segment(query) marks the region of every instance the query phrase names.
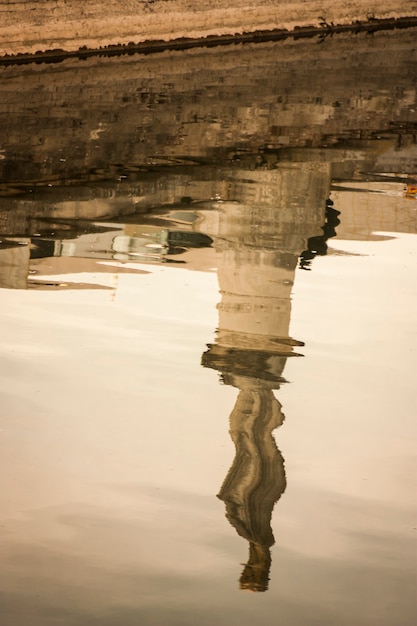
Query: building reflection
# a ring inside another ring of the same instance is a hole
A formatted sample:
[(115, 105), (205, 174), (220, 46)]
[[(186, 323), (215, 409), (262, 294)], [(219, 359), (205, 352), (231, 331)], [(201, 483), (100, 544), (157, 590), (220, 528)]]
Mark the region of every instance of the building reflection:
[[(239, 579), (240, 588), (257, 592), (268, 590), (271, 564), (271, 548), (274, 543), (271, 521), (274, 506), (286, 489), (286, 476), (283, 457), (276, 444), (273, 433), (284, 421), (281, 403), (274, 395), (285, 381), (284, 370), (288, 358), (299, 356), (302, 343), (290, 336), (291, 294), (296, 268), (309, 269), (315, 256), (328, 254), (327, 239), (339, 236), (339, 225), (354, 239), (370, 239), (376, 236), (366, 228), (366, 204), (362, 205), (357, 218), (350, 208), (364, 183), (345, 183), (345, 189), (334, 190), (335, 203), (329, 198), (331, 180), (324, 163), (312, 160), (298, 165), (293, 162), (291, 176), (279, 175), (279, 184), (276, 171), (263, 171), (257, 182), (257, 196), (252, 198), (247, 189), (237, 198), (240, 202), (225, 202), (219, 212), (218, 233), (211, 232), (218, 257), (217, 268), (221, 296), (216, 337), (202, 357), (202, 366), (219, 371), (222, 383), (238, 388), (238, 396), (230, 417), (230, 435), (235, 447), (235, 457), (218, 494), (225, 505), (227, 519), (239, 535), (249, 542), (249, 556)], [(377, 201), (383, 204), (378, 222), (383, 230), (415, 232), (415, 222), (404, 218), (412, 210), (400, 183), (392, 182), (386, 184), (387, 195), (378, 194)], [(394, 202), (388, 192), (397, 191)], [(384, 188), (384, 184), (378, 183), (373, 188)], [(257, 178), (253, 171), (250, 178)]]
[[(327, 240), (335, 236), (347, 239), (382, 239), (375, 231), (415, 232), (414, 202), (415, 188), (409, 179), (392, 179), (380, 176), (377, 181), (355, 180), (351, 177), (359, 162), (371, 170), (375, 159), (375, 144), (362, 152), (333, 149), (329, 152), (311, 149), (243, 153), (231, 150), (219, 165), (180, 166), (136, 173), (136, 180), (113, 183), (96, 182), (87, 189), (82, 185), (71, 187), (39, 187), (34, 195), (23, 192), (10, 197), (0, 197), (0, 288), (40, 288), (43, 275), (45, 286), (50, 286), (48, 275), (88, 272), (98, 275), (111, 270), (102, 261), (119, 263), (118, 272), (123, 271), (122, 263), (188, 263), (182, 253), (191, 249), (210, 246), (212, 238), (216, 238), (216, 250), (221, 263), (240, 263), (239, 228), (251, 229), (252, 242), (247, 246), (252, 250), (250, 262), (245, 261), (249, 275), (258, 262), (254, 255), (270, 256), (272, 251), (281, 250), (281, 267), (286, 267), (285, 255), (300, 255), (300, 268), (309, 269), (313, 257), (327, 253)], [(319, 211), (312, 222), (305, 214), (311, 198), (327, 198), (332, 185), (335, 206), (313, 203), (310, 212)], [(294, 238), (303, 239), (301, 252), (293, 242)], [(240, 278), (249, 284), (253, 277), (242, 273)], [(222, 281), (226, 280), (226, 272), (221, 269)], [(339, 211), (344, 217), (339, 227)], [(82, 264), (75, 259), (90, 261)], [(223, 299), (221, 306), (229, 306)]]
[[(1, 222), (0, 261), (0, 288), (93, 288), (93, 284), (60, 282), (64, 274), (134, 271), (132, 263), (179, 263), (190, 269), (217, 270), (221, 297), (216, 338), (203, 355), (202, 365), (220, 372), (222, 382), (239, 390), (230, 418), (230, 433), (236, 451), (234, 460), (217, 496), (225, 503), (226, 517), (239, 535), (249, 543), (249, 556), (240, 577), (241, 589), (267, 591), (271, 565), (271, 548), (274, 543), (271, 521), (274, 506), (286, 489), (284, 460), (275, 442), (273, 431), (283, 424), (284, 417), (281, 405), (275, 394), (285, 381), (284, 372), (287, 359), (299, 356), (302, 343), (290, 336), (291, 294), (297, 265), (306, 270), (315, 256), (327, 253), (327, 240), (342, 233), (346, 238), (365, 239), (379, 237), (371, 229), (415, 233), (414, 208), (409, 204), (415, 193), (415, 187), (394, 181), (379, 182), (347, 181), (332, 186), (336, 209), (329, 199), (333, 170), (338, 168), (340, 173), (344, 156), (336, 151), (326, 161), (322, 151), (310, 150), (286, 155), (292, 159), (287, 161), (270, 151), (264, 155), (229, 155), (223, 167), (197, 167), (195, 172), (165, 173), (157, 186), (154, 173), (141, 182), (142, 201), (138, 209), (104, 202), (100, 212), (91, 200), (57, 203), (53, 211), (34, 206), (25, 199), (19, 199)], [(200, 248), (210, 248), (210, 255), (200, 256), (188, 254)], [(340, 224), (338, 208), (344, 217)]]
[(293, 165), (290, 176), (279, 174), (279, 185), (276, 171), (263, 172), (263, 185), (258, 182), (258, 197), (252, 205), (226, 202), (220, 212), (218, 234), (214, 239), (218, 257), (218, 275), (221, 297), (218, 307), (219, 320), (215, 343), (209, 345), (202, 358), (202, 365), (220, 372), (222, 382), (239, 390), (236, 402), (230, 417), (230, 434), (235, 447), (235, 458), (217, 496), (225, 503), (227, 518), (239, 535), (249, 542), (249, 557), (240, 576), (240, 589), (262, 592), (268, 590), (271, 562), (271, 548), (274, 543), (271, 519), (274, 506), (286, 489), (284, 460), (275, 442), (273, 432), (284, 420), (281, 404), (274, 394), (285, 381), (283, 373), (288, 358), (300, 356), (299, 348), (304, 344), (290, 337), (291, 292), (300, 254), (305, 248), (309, 235), (318, 237), (324, 221), (329, 178), (325, 166), (315, 163), (305, 163), (297, 169)]
[(239, 389), (235, 407), (230, 417), (230, 433), (236, 448), (235, 459), (218, 495), (225, 504), (227, 518), (238, 533), (249, 542), (249, 558), (240, 579), (241, 588), (259, 591), (267, 590), (271, 562), (270, 549), (274, 542), (271, 526), (272, 510), (286, 488), (284, 461), (272, 433), (284, 420), (281, 406), (274, 393), (284, 381), (283, 372), (287, 359), (297, 356), (302, 343), (290, 337), (291, 292), (299, 257), (311, 237), (320, 236), (325, 219), (325, 208), (331, 181), (330, 164), (311, 154), (302, 162), (277, 162), (276, 158), (260, 162), (256, 159), (223, 168), (221, 178), (213, 175), (199, 185), (200, 197), (213, 196), (209, 201), (192, 202), (188, 197), (174, 207), (174, 203), (148, 213), (114, 216), (111, 222), (81, 219), (57, 218), (34, 218), (27, 234), (21, 226), (20, 232), (30, 236), (14, 244), (18, 276), (10, 286), (26, 288), (28, 272), (39, 270), (47, 258), (52, 276), (55, 269), (71, 271), (77, 258), (84, 270), (99, 259), (106, 261), (173, 262), (182, 250), (207, 246), (214, 246), (221, 297), (216, 340), (203, 355), (203, 366), (220, 371), (223, 382)]

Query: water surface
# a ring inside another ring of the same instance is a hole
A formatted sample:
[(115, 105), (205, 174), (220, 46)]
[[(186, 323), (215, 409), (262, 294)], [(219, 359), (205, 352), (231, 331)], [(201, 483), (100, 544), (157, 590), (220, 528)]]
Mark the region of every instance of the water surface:
[(415, 621), (415, 422), (416, 206), (415, 81), (412, 31), (387, 35), (392, 54), (384, 59), (374, 53), (387, 47), (387, 39), (344, 38), (315, 44), (298, 42), (185, 53), (7, 69), (3, 102), (6, 107), (0, 210), (0, 289), (3, 345), (0, 373), (2, 396), (1, 614), (4, 626), (49, 625), (244, 626), (249, 624), (411, 626)]

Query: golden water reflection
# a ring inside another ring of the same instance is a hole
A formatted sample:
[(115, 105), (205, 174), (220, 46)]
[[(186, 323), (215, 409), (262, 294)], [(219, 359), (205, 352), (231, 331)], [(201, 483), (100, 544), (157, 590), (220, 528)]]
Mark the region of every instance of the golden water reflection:
[[(325, 219), (328, 173), (326, 167), (318, 163), (308, 163), (281, 180), (281, 195), (261, 205), (242, 206), (236, 203), (226, 203), (219, 216), (218, 236), (214, 241), (218, 257), (217, 268), (221, 299), (218, 305), (219, 317), (216, 340), (202, 356), (202, 365), (219, 371), (224, 384), (231, 385), (240, 391), (230, 418), (230, 434), (235, 447), (235, 458), (218, 495), (225, 504), (227, 518), (238, 534), (249, 542), (249, 558), (240, 577), (240, 589), (261, 592), (268, 590), (271, 561), (270, 547), (275, 543), (270, 521), (274, 506), (287, 487), (284, 461), (272, 433), (284, 420), (281, 405), (273, 393), (284, 381), (283, 372), (288, 358), (301, 355), (294, 350), (304, 344), (290, 337), (291, 293), (298, 261), (309, 234), (316, 235)], [(272, 195), (274, 172), (268, 178), (264, 171), (264, 198)], [(300, 188), (304, 188), (304, 195), (300, 199)]]
[[(3, 68), (0, 108), (0, 275), (2, 327), (6, 329), (0, 375), (5, 390), (2, 427), (5, 509), (2, 519), (5, 621), (17, 626), (135, 624), (160, 626), (270, 623), (408, 626), (411, 613), (409, 583), (412, 525), (409, 517), (412, 446), (411, 322), (414, 296), (410, 267), (415, 248), (410, 235), (379, 245), (399, 233), (416, 233), (416, 104), (414, 30), (328, 40), (319, 45), (298, 41), (115, 59)], [(269, 584), (270, 594), (240, 594), (239, 588), (265, 592)]]
[[(214, 198), (193, 200), (189, 198), (137, 214), (121, 215), (117, 221), (33, 218), (29, 236), (9, 236), (2, 241), (0, 279), (2, 288), (73, 289), (118, 289), (97, 283), (65, 278), (66, 274), (147, 273), (140, 264), (167, 263), (191, 269), (213, 269), (213, 251), (220, 290), (216, 339), (202, 356), (202, 365), (220, 372), (222, 382), (239, 390), (235, 405), (230, 416), (230, 435), (235, 447), (235, 457), (217, 496), (225, 503), (227, 520), (249, 544), (249, 557), (240, 576), (240, 589), (260, 592), (268, 589), (271, 564), (271, 548), (275, 542), (271, 522), (274, 506), (286, 489), (284, 459), (277, 447), (273, 433), (284, 421), (281, 404), (274, 394), (285, 381), (284, 371), (288, 358), (299, 357), (303, 342), (290, 336), (291, 296), (297, 267), (311, 269), (314, 256), (330, 253), (328, 241), (341, 232), (357, 239), (374, 239), (378, 230), (416, 232), (413, 200), (399, 181), (375, 184), (346, 181), (332, 187), (329, 164), (320, 162), (320, 153), (311, 151), (305, 163), (281, 163), (271, 168), (229, 171), (228, 176), (235, 183), (226, 190), (221, 184)], [(365, 192), (368, 204), (357, 210), (355, 200)], [(194, 182), (202, 194), (207, 192), (207, 184)], [(208, 256), (192, 254), (205, 249), (211, 251)]]
[(275, 542), (271, 527), (271, 519), (273, 507), (286, 489), (286, 478), (283, 458), (276, 445), (272, 431), (282, 424), (284, 417), (281, 411), (281, 405), (274, 396), (272, 390), (257, 388), (254, 380), (252, 389), (245, 380), (245, 387), (240, 390), (234, 409), (230, 417), (230, 433), (236, 449), (236, 456), (217, 497), (225, 502), (227, 519), (240, 535), (249, 542), (249, 559), (240, 577), (240, 588), (255, 591), (267, 591), (271, 561), (270, 548)]

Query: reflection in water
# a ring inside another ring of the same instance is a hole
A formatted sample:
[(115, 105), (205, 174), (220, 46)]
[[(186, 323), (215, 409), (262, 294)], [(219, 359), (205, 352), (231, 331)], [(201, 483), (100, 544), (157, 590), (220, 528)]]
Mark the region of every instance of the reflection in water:
[[(145, 338), (149, 356), (141, 370), (141, 351), (123, 352), (118, 326), (126, 319), (112, 306), (108, 326), (96, 329), (94, 318), (88, 330), (98, 341), (73, 353), (72, 346), (50, 358), (41, 351), (32, 371), (11, 345), (19, 371), (16, 396), (21, 392), (20, 371), (29, 373), (51, 391), (80, 387), (79, 363), (87, 362), (85, 381), (96, 366), (106, 381), (102, 360), (117, 384), (133, 372), (131, 387), (113, 401), (109, 440), (102, 468), (88, 448), (88, 471), (72, 489), (78, 495), (80, 485), (91, 484), (92, 493), (103, 480), (103, 467), (114, 484), (113, 467), (122, 467), (125, 482), (132, 482), (139, 437), (148, 445), (146, 426), (160, 421), (147, 419), (153, 405), (181, 381), (188, 406), (191, 383), (175, 369), (163, 369), (165, 331), (174, 326), (172, 345), (173, 362), (181, 358), (191, 330), (187, 325), (180, 336), (170, 317), (161, 334), (158, 314), (149, 326), (156, 332), (146, 335), (147, 318), (136, 313), (148, 296), (141, 274), (149, 274), (149, 264), (168, 264), (181, 269), (217, 270), (221, 296), (216, 337), (202, 357), (202, 366), (219, 371), (222, 382), (236, 389), (237, 398), (230, 417), (230, 432), (236, 454), (218, 494), (225, 506), (228, 521), (249, 546), (249, 556), (239, 579), (242, 590), (267, 591), (274, 538), (271, 523), (274, 506), (286, 489), (284, 462), (272, 432), (284, 422), (278, 394), (287, 362), (303, 344), (290, 336), (291, 294), (297, 266), (308, 270), (314, 256), (327, 254), (329, 238), (376, 240), (392, 232), (415, 233), (416, 180), (409, 174), (416, 170), (414, 62), (411, 57), (416, 33), (385, 34), (353, 42), (352, 37), (314, 47), (298, 42), (252, 46), (177, 54), (64, 63), (60, 66), (5, 67), (1, 104), (3, 142), (0, 152), (0, 289), (29, 289), (107, 288), (130, 304), (128, 336)], [(100, 377), (95, 397), (89, 397), (87, 387), (95, 381), (93, 372), (76, 407), (81, 423), (91, 429), (92, 450), (101, 442), (100, 395), (104, 386)], [(168, 555), (160, 544), (145, 561), (132, 547), (140, 533), (136, 514), (126, 543), (137, 568), (151, 568)], [(121, 404), (124, 416), (132, 416), (133, 464), (125, 464), (126, 441), (117, 449)], [(72, 295), (7, 293), (10, 302), (55, 302), (59, 312)], [(57, 454), (48, 464), (64, 500), (72, 498)], [(54, 417), (39, 437), (46, 457), (55, 417), (55, 407), (48, 396), (41, 408)], [(153, 624), (161, 607), (161, 581), (167, 570), (156, 568), (152, 606)], [(122, 291), (129, 282), (116, 277), (124, 272), (137, 273), (136, 296)], [(147, 373), (156, 362), (155, 385), (138, 416), (137, 406), (147, 397)], [(128, 573), (134, 591), (120, 601), (120, 606), (138, 606), (136, 579)], [(336, 614), (315, 621), (327, 624), (342, 623), (346, 605), (341, 602)], [(11, 602), (14, 612), (28, 588), (26, 575)], [(118, 560), (100, 548), (120, 583)], [(328, 369), (345, 362), (337, 352), (337, 336)], [(322, 601), (314, 592), (327, 587), (319, 579), (309, 595), (315, 606)], [(277, 600), (282, 611), (285, 597), (267, 593), (261, 606)], [(81, 320), (92, 295), (79, 292)], [(183, 451), (192, 453), (202, 441), (183, 439)], [(159, 437), (155, 457), (143, 461), (144, 468), (162, 460)], [(166, 521), (157, 509), (154, 534), (169, 535), (157, 525)], [(205, 593), (209, 586), (197, 576), (192, 562), (193, 582)], [(165, 601), (170, 623), (184, 623)], [(49, 505), (49, 475), (39, 480)], [(269, 622), (250, 613), (238, 623)], [(28, 448), (22, 447), (25, 466), (32, 450), (30, 423)], [(58, 343), (67, 336), (66, 316), (59, 327)], [(283, 609), (283, 620), (296, 626), (306, 621), (298, 614), (290, 623)], [(16, 441), (22, 437), (25, 422), (16, 420)], [(274, 579), (277, 586), (289, 576), (285, 567)], [(36, 623), (45, 626), (51, 614), (47, 608)], [(55, 368), (80, 354), (59, 371), (64, 384), (55, 377)], [(171, 379), (161, 395), (160, 373)], [(74, 540), (67, 549), (78, 555), (81, 544)], [(174, 407), (164, 410), (177, 429)], [(113, 577), (108, 585), (110, 601), (115, 605)], [(32, 309), (18, 306), (22, 323)], [(87, 550), (87, 572), (97, 567)], [(119, 500), (105, 520), (111, 526)], [(63, 573), (72, 569), (64, 565), (57, 578), (65, 585)], [(213, 501), (216, 486), (210, 485), (207, 500)], [(105, 542), (118, 552), (122, 541)], [(12, 547), (10, 563), (21, 563)], [(55, 443), (62, 444), (61, 422)], [(135, 614), (133, 623), (150, 623)], [(192, 624), (200, 623), (190, 606)], [(30, 404), (22, 410), (32, 420)], [(114, 623), (128, 623), (117, 614)], [(54, 626), (63, 616), (52, 615)], [(72, 413), (67, 428), (73, 432)], [(174, 565), (173, 574), (184, 585)], [(197, 353), (205, 339), (197, 340)]]
[[(293, 348), (304, 344), (289, 337), (291, 304), (290, 297), (299, 255), (310, 233), (316, 233), (324, 217), (323, 207), (328, 190), (326, 168), (313, 163), (292, 169), (290, 176), (280, 178), (279, 195), (273, 193), (277, 172), (263, 172), (263, 203), (250, 206), (227, 202), (219, 216), (218, 236), (214, 241), (218, 256), (218, 277), (222, 298), (219, 306), (219, 324), (215, 343), (209, 345), (202, 358), (203, 366), (219, 370), (224, 383), (240, 390), (230, 418), (230, 434), (236, 449), (235, 459), (217, 496), (225, 503), (227, 518), (238, 534), (249, 542), (249, 558), (240, 577), (240, 589), (262, 592), (268, 589), (271, 560), (270, 548), (274, 543), (271, 521), (273, 507), (286, 489), (284, 460), (277, 447), (272, 433), (284, 420), (281, 405), (272, 392), (284, 382), (283, 371), (288, 357), (299, 356)], [(287, 209), (296, 204), (297, 211)], [(300, 198), (300, 188), (305, 193)]]
[(282, 424), (284, 417), (281, 411), (281, 406), (270, 389), (256, 388), (256, 381), (253, 381), (253, 389), (243, 383), (230, 418), (230, 433), (236, 449), (236, 456), (218, 496), (226, 504), (226, 516), (239, 535), (249, 542), (249, 559), (242, 573), (240, 580), (240, 588), (255, 591), (267, 591), (271, 558), (269, 548), (275, 543), (270, 524), (273, 507), (285, 490), (286, 484), (284, 460), (276, 446), (272, 431)]

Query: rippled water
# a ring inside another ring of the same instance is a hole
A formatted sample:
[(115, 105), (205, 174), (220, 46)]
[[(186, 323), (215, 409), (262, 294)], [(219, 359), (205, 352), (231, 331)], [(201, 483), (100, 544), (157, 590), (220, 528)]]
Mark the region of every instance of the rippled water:
[(415, 31), (377, 34), (373, 40), (349, 37), (318, 43), (295, 42), (34, 66), (3, 68), (0, 222), (0, 318), (4, 336), (0, 372), (2, 399), (1, 615), (4, 626), (103, 625), (179, 626), (273, 624), (296, 626), (410, 626), (415, 623), (416, 319), (417, 188)]

